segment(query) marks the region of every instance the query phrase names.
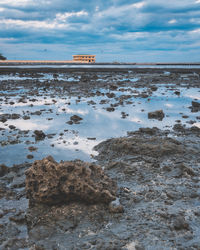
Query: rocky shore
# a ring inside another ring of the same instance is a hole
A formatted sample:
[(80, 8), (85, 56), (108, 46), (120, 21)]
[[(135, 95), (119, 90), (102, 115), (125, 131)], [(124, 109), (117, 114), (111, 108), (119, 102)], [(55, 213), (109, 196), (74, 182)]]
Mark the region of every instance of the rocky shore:
[[(127, 134), (108, 138), (97, 144), (93, 149), (99, 153), (95, 156), (91, 156), (91, 162), (86, 162), (79, 159), (58, 161), (49, 156), (49, 148), (56, 149), (47, 143), (56, 136), (53, 131), (44, 131), (37, 128), (26, 130), (17, 128), (13, 121), (22, 119), (26, 121), (35, 117), (46, 117), (48, 122), (52, 122), (47, 113), (52, 114), (48, 105), (39, 110), (34, 109), (34, 99), (38, 100), (41, 96), (47, 99), (51, 96), (51, 105), (56, 105), (56, 95), (63, 99), (66, 95), (75, 96), (78, 104), (84, 99), (88, 107), (97, 105), (93, 99), (88, 100), (83, 98), (98, 96), (98, 101), (102, 103), (102, 110), (111, 114), (121, 107), (128, 105), (135, 109), (132, 97), (135, 93), (139, 101), (153, 97), (154, 93), (165, 85), (174, 84), (172, 91), (174, 96), (181, 96), (181, 85), (185, 88), (196, 88), (198, 95), (200, 82), (198, 69), (171, 69), (169, 74), (160, 69), (152, 70), (137, 69), (133, 72), (115, 70), (107, 70), (105, 75), (99, 79), (96, 71), (70, 72), (69, 76), (73, 77), (73, 81), (55, 80), (41, 82), (37, 80), (5, 80), (0, 82), (1, 100), (0, 113), (1, 143), (0, 150), (6, 147), (14, 152), (16, 146), (21, 145), (28, 148), (29, 154), (29, 159), (18, 164), (6, 165), (7, 159), (1, 154), (0, 177), (0, 249), (33, 249), (37, 250), (50, 249), (78, 249), (138, 250), (145, 249), (200, 249), (200, 130), (198, 126), (199, 116), (199, 99), (193, 98), (189, 106), (184, 108), (196, 117), (191, 123), (184, 123), (178, 119), (170, 128), (160, 129), (156, 127), (141, 127), (135, 130), (127, 130)], [(28, 113), (4, 112), (4, 105), (13, 106), (16, 101), (21, 104), (31, 101), (33, 105)], [(149, 121), (153, 120), (157, 124), (162, 123), (164, 119), (168, 119), (168, 113), (154, 106), (150, 114), (146, 110), (146, 116)], [(34, 77), (44, 74), (47, 70), (3, 69), (0, 74), (19, 74)], [(81, 126), (86, 120), (83, 114), (70, 114), (65, 121), (66, 126)], [(119, 115), (122, 121), (130, 118), (130, 113), (123, 111)], [(63, 69), (50, 70), (52, 74), (59, 74), (53, 78), (58, 78)], [(67, 131), (57, 129), (57, 134), (62, 138)], [(40, 155), (35, 154), (40, 148), (45, 147), (44, 153)], [(128, 76), (138, 78), (136, 82), (127, 80)], [(95, 138), (88, 134), (88, 141), (95, 141), (98, 133)], [(116, 90), (124, 92), (119, 97)], [(11, 127), (3, 127), (7, 122)], [(141, 91), (136, 92), (140, 88), (146, 88)], [(22, 92), (14, 93), (22, 88)], [(127, 95), (127, 88), (131, 89)], [(75, 81), (78, 74), (79, 80)], [(121, 79), (118, 75), (124, 75)], [(59, 117), (58, 107), (56, 111)]]

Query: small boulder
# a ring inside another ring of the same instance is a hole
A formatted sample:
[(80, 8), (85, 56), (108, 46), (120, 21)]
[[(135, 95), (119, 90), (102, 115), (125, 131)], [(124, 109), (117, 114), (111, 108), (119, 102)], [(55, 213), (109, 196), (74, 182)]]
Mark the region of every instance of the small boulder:
[(36, 130), (34, 131), (35, 139), (36, 140), (42, 140), (46, 137), (45, 133), (41, 130)]
[(107, 176), (105, 174), (101, 167), (90, 163), (86, 163), (81, 161), (67, 161), (58, 163), (50, 156), (41, 160), (35, 161), (31, 167), (26, 171), (26, 192), (31, 206), (35, 203), (41, 203), (50, 205), (69, 202), (72, 201), (82, 201), (89, 204), (92, 203), (107, 203), (107, 204), (116, 199), (116, 191), (117, 187), (115, 183)]
[(173, 226), (175, 230), (189, 230), (189, 225), (188, 223), (183, 216), (178, 215), (175, 219), (173, 223)]
[(164, 112), (162, 111), (164, 110), (156, 110), (158, 111), (150, 112), (148, 114), (148, 119), (152, 119), (163, 120), (163, 119), (165, 116)]
[(105, 109), (109, 112), (114, 112), (115, 110), (116, 109), (112, 107), (108, 107)]
[(4, 164), (0, 164), (0, 177), (1, 177), (8, 173), (9, 172), (9, 168), (5, 165)]
[(192, 107), (196, 108), (200, 108), (200, 103), (195, 101), (192, 101)]
[(192, 101), (192, 106), (190, 107), (192, 112), (199, 112), (200, 110), (200, 102)]
[(83, 118), (81, 118), (81, 117), (77, 115), (74, 115), (70, 117), (70, 120), (72, 123), (79, 124), (81, 120), (83, 120)]

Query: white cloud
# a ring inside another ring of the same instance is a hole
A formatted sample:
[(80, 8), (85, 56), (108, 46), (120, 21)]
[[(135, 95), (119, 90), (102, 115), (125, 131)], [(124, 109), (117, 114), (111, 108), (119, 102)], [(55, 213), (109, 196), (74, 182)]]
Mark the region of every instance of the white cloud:
[(17, 39), (13, 38), (0, 38), (0, 42), (8, 42), (17, 41)]
[(20, 7), (35, 6), (40, 6), (42, 4), (47, 5), (51, 4), (51, 1), (45, 0), (39, 0), (41, 1), (35, 0), (2, 0), (0, 1), (0, 5), (2, 5), (9, 6), (15, 8)]
[(67, 19), (71, 17), (75, 17), (88, 16), (88, 12), (82, 10), (82, 11), (77, 12), (73, 12), (57, 13), (54, 19), (38, 20), (29, 20), (13, 19), (9, 19), (3, 18), (5, 19), (0, 19), (0, 29), (1, 27), (1, 26), (5, 28), (14, 28), (19, 27), (27, 29), (31, 28), (36, 29), (46, 29), (50, 30), (53, 29), (57, 30), (62, 29), (73, 29), (71, 24), (67, 22)]
[(169, 24), (173, 24), (177, 23), (177, 20), (175, 19), (170, 19), (172, 20), (168, 21)]
[(77, 17), (84, 16), (88, 16), (88, 12), (82, 10), (82, 11), (77, 12), (73, 12), (57, 13), (56, 15), (56, 19), (63, 22), (66, 22), (67, 19), (71, 17)]
[(192, 34), (200, 34), (200, 28), (193, 30), (188, 33)]
[(119, 40), (128, 40), (132, 39), (143, 38), (148, 36), (148, 32), (125, 32), (127, 33), (119, 34), (112, 34), (109, 36)]
[(34, 3), (34, 1), (32, 0), (14, 0), (16, 1), (10, 0), (1, 0), (0, 4), (4, 5), (8, 5), (12, 7), (17, 7), (26, 6)]
[(135, 8), (138, 8), (139, 9), (144, 7), (146, 3), (144, 2), (146, 1), (141, 1), (143, 2), (139, 2), (131, 5)]
[(69, 25), (65, 23), (66, 24), (60, 23), (58, 23), (58, 22), (54, 20), (52, 21), (48, 20), (42, 21), (29, 21), (10, 19), (3, 19), (1, 20), (0, 21), (0, 26), (4, 27), (5, 28), (16, 27), (14, 28), (19, 27), (27, 29), (31, 28), (38, 29), (58, 29), (69, 28)]
[(123, 16), (126, 12), (130, 12), (131, 11), (133, 15), (133, 10), (141, 9), (146, 4), (143, 0), (142, 2), (131, 4), (124, 5), (120, 6), (112, 6), (109, 8), (103, 11), (97, 13), (97, 16), (100, 17), (118, 17)]

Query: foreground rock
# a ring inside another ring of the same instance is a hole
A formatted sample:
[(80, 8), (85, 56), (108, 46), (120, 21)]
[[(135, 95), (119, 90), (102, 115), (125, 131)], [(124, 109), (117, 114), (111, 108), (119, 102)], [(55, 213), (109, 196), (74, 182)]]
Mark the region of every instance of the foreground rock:
[(72, 201), (82, 201), (86, 203), (109, 203), (116, 199), (116, 184), (108, 177), (104, 173), (101, 167), (93, 164), (87, 163), (81, 162), (83, 161), (66, 162), (57, 163), (51, 156), (34, 162), (31, 168), (26, 171), (26, 187), (27, 197), (31, 204), (37, 203), (52, 204), (64, 203)]

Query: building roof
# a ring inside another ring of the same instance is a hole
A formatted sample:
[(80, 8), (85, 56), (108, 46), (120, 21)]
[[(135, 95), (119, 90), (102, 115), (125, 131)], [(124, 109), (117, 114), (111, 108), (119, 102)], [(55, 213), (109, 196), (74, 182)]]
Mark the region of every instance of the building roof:
[(82, 55), (84, 54), (80, 54), (76, 55), (72, 55), (75, 56), (95, 56), (97, 55), (86, 54)]

